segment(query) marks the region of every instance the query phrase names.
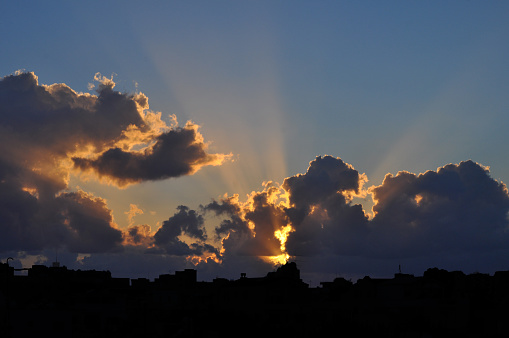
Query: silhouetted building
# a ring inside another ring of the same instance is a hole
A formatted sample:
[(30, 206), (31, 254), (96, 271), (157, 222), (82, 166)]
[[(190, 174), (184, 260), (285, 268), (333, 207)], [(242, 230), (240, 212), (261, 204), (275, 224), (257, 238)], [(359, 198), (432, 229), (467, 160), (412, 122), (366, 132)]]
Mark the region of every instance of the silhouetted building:
[(0, 337), (7, 336), (9, 327), (23, 329), (15, 336), (94, 337), (119, 336), (125, 337), (154, 336), (236, 336), (243, 331), (252, 337), (269, 334), (287, 336), (325, 336), (340, 329), (344, 334), (355, 332), (356, 336), (370, 335), (395, 337), (418, 336), (445, 337), (504, 336), (509, 330), (509, 271), (499, 271), (492, 276), (480, 273), (468, 275), (458, 271), (449, 272), (435, 268), (427, 269), (421, 278), (399, 272), (392, 278), (371, 278), (367, 276), (354, 283), (343, 278), (337, 278), (330, 282), (321, 282), (319, 288), (311, 288), (300, 279), (300, 272), (295, 263), (288, 263), (262, 277), (249, 277), (243, 272), (236, 281), (217, 277), (211, 282), (197, 282), (197, 270), (190, 269), (162, 275), (152, 281), (145, 278), (132, 279), (112, 277), (109, 271), (75, 271), (62, 266), (33, 265), (26, 276), (14, 275), (14, 270), (6, 264), (0, 264)]
[(193, 269), (186, 269), (183, 271), (176, 271), (174, 275), (170, 274), (165, 274), (161, 275), (153, 281), (158, 285), (169, 287), (174, 287), (193, 286), (197, 281), (197, 271)]
[(14, 268), (9, 266), (7, 263), (0, 263), (0, 283), (4, 282), (10, 279), (14, 276)]

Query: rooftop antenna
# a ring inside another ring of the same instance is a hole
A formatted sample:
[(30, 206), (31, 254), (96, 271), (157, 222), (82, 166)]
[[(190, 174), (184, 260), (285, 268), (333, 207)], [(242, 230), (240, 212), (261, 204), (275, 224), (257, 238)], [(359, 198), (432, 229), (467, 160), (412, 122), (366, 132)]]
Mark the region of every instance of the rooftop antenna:
[(399, 274), (403, 273), (401, 271), (401, 264), (399, 264)]
[(52, 267), (60, 267), (60, 263), (58, 261), (58, 248), (55, 248), (55, 262), (53, 262)]

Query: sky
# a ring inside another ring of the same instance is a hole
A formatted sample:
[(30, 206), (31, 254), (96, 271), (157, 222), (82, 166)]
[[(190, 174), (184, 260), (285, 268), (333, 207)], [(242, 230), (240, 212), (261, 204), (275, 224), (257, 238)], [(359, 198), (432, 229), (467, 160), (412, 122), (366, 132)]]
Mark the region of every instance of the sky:
[(108, 270), (118, 277), (149, 278), (187, 268), (197, 268), (199, 281), (217, 277), (262, 276), (287, 261), (296, 261), (305, 282), (313, 285), (336, 278), (391, 277), (401, 265), (403, 272), (419, 275), (429, 267), (485, 273), (509, 269), (509, 198), (505, 182), (509, 182), (509, 145), (507, 141), (509, 93), (509, 4), (503, 1), (170, 1), (124, 1), (54, 2), (13, 1), (0, 3), (0, 259), (20, 268), (59, 261), (70, 268)]

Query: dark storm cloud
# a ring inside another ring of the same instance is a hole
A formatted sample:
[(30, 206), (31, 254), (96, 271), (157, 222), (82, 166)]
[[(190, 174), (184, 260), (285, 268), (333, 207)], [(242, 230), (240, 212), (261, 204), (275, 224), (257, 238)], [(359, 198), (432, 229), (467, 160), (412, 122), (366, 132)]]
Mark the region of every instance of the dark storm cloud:
[[(122, 185), (136, 182), (192, 174), (203, 166), (219, 164), (227, 156), (219, 154), (207, 154), (205, 144), (197, 126), (190, 122), (183, 128), (173, 127), (168, 126), (161, 119), (161, 114), (149, 111), (148, 100), (144, 94), (128, 94), (114, 91), (114, 81), (96, 74), (95, 79), (99, 84), (95, 95), (78, 93), (64, 84), (40, 85), (34, 73), (17, 73), (0, 78), (0, 251), (17, 250), (42, 250), (46, 248), (64, 247), (73, 252), (89, 253), (121, 251), (123, 239), (150, 244), (149, 235), (141, 233), (125, 235), (117, 229), (106, 201), (81, 191), (70, 193), (67, 189), (71, 170), (86, 169), (108, 178), (110, 182)], [(105, 171), (105, 165), (110, 165), (110, 171)], [(133, 146), (143, 150), (134, 151)]]

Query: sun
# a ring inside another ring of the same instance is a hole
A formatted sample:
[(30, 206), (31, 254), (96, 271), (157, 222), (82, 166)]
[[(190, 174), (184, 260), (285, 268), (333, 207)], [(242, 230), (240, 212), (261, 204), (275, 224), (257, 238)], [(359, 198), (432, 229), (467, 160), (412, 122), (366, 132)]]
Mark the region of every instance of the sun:
[(261, 258), (269, 262), (275, 266), (283, 265), (287, 263), (290, 257), (286, 250), (286, 242), (289, 234), (294, 231), (293, 227), (291, 225), (287, 225), (276, 231), (275, 230), (274, 235), (280, 242), (280, 249), (282, 253), (280, 255), (272, 256), (265, 256)]

